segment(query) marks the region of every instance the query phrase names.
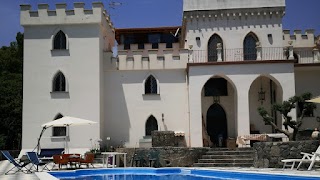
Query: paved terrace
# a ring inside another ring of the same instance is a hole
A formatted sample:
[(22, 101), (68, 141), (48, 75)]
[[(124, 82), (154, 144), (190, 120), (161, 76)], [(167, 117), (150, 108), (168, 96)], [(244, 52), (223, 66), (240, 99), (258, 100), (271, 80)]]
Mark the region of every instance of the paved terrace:
[[(320, 179), (320, 169), (318, 166), (317, 168), (312, 170), (313, 171), (301, 170), (292, 170), (288, 169), (282, 170), (284, 169), (270, 168), (247, 168), (235, 167), (231, 167), (229, 168), (211, 168), (213, 169), (226, 170), (230, 171), (247, 172), (273, 174), (295, 175), (302, 176), (308, 176), (319, 177)], [(4, 161), (0, 161), (0, 179), (3, 180), (39, 180), (35, 174), (34, 173), (30, 174), (25, 174), (21, 172), (19, 172), (13, 175), (4, 175), (4, 173), (8, 170), (14, 166), (8, 162), (9, 161)], [(97, 168), (101, 168), (103, 164), (95, 164), (96, 169)], [(203, 168), (206, 169), (211, 169), (209, 168)], [(53, 166), (49, 167), (49, 169)]]

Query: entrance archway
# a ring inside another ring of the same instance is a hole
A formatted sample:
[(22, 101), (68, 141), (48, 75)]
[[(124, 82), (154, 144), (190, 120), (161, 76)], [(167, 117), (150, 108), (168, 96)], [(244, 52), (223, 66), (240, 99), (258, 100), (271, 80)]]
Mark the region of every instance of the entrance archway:
[(213, 142), (214, 146), (221, 147), (226, 147), (225, 140), (228, 136), (228, 130), (226, 114), (224, 110), (219, 104), (215, 103), (216, 104), (211, 105), (207, 112), (207, 117), (206, 115), (207, 122), (206, 120), (207, 128), (207, 132), (210, 137), (210, 140)]

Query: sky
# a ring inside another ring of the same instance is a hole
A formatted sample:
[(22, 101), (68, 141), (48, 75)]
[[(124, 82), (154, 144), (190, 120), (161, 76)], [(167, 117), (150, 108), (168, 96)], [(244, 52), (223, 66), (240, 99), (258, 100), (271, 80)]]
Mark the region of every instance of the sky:
[[(91, 8), (91, 2), (101, 1), (111, 16), (111, 18), (116, 28), (145, 27), (177, 26), (180, 26), (182, 21), (182, 0), (74, 0), (65, 1), (61, 0), (0, 0), (0, 47), (5, 46), (9, 46), (10, 42), (15, 41), (16, 32), (23, 32), (23, 29), (20, 25), (20, 4), (31, 4), (33, 10), (36, 10), (38, 3), (45, 3), (49, 4), (49, 9), (54, 9), (56, 3), (67, 2), (69, 10), (73, 7), (73, 2), (85, 2), (87, 9)], [(286, 13), (283, 19), (283, 29), (291, 29), (289, 30), (299, 29), (303, 30), (308, 29), (316, 29), (315, 35), (320, 35), (320, 0), (286, 0)], [(115, 6), (115, 8), (111, 8), (109, 5), (111, 1), (122, 3), (122, 5)]]

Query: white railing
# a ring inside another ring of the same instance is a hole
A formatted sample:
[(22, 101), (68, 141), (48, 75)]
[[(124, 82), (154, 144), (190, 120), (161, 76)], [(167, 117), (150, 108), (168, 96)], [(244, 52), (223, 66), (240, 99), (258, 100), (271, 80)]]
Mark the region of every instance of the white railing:
[(237, 48), (235, 49), (219, 49), (210, 51), (204, 50), (195, 50), (191, 51), (191, 57), (188, 63), (198, 63), (219, 62), (237, 62), (241, 61), (262, 60), (294, 60), (298, 63), (320, 63), (320, 55), (318, 49), (309, 49), (311, 48), (300, 50), (295, 50), (289, 47), (256, 47), (258, 48), (250, 49)]

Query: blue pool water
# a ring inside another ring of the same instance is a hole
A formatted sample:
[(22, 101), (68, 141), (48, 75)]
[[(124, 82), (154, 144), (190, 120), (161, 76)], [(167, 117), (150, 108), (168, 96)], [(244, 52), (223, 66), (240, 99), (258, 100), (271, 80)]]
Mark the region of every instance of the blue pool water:
[(282, 175), (268, 174), (252, 173), (236, 172), (217, 170), (202, 170), (198, 169), (178, 168), (157, 168), (159, 169), (151, 168), (119, 168), (115, 169), (108, 169), (80, 170), (64, 172), (48, 172), (53, 176), (59, 179), (64, 180), (76, 179), (77, 180), (202, 180), (207, 179), (220, 180), (224, 179), (231, 180), (254, 180), (258, 179), (279, 180), (319, 180), (319, 177), (310, 177)]

